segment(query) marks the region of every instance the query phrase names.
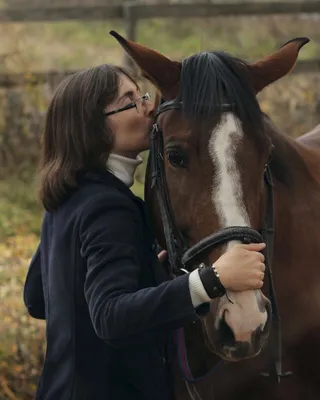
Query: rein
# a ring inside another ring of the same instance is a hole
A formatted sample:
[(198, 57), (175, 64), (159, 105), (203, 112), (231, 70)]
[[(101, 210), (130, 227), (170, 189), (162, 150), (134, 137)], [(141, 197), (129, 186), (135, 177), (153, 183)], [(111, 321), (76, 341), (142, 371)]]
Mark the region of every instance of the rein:
[[(188, 268), (207, 253), (211, 249), (216, 246), (233, 240), (237, 240), (246, 243), (256, 243), (265, 242), (267, 247), (264, 251), (266, 268), (268, 279), (270, 298), (272, 309), (272, 326), (273, 330), (272, 353), (273, 362), (269, 373), (261, 373), (262, 376), (274, 376), (279, 383), (281, 378), (291, 375), (291, 372), (283, 372), (282, 365), (281, 323), (273, 279), (272, 267), (274, 240), (274, 201), (272, 177), (269, 164), (265, 166), (264, 178), (267, 191), (267, 208), (263, 230), (259, 232), (249, 227), (233, 226), (222, 229), (205, 237), (191, 247), (188, 246), (181, 232), (175, 224), (165, 173), (163, 153), (164, 149), (163, 142), (163, 133), (157, 122), (159, 115), (168, 110), (181, 110), (183, 103), (173, 100), (162, 103), (157, 109), (155, 113), (151, 139), (150, 162), (152, 178), (151, 187), (156, 189), (157, 199), (161, 215), (169, 261), (172, 271), (175, 276), (188, 273)], [(176, 331), (176, 338), (178, 349), (178, 359), (181, 372), (186, 382), (194, 383), (206, 379), (222, 365), (223, 361), (217, 364), (210, 372), (199, 378), (194, 378), (189, 367), (185, 345), (183, 328)], [(224, 104), (221, 111), (234, 111), (231, 104)]]

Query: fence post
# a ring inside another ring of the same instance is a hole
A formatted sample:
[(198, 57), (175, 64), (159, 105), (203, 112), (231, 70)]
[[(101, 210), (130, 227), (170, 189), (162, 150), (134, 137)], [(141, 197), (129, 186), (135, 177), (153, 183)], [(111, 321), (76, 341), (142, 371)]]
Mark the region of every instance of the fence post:
[[(133, 41), (136, 41), (137, 31), (137, 20), (133, 14), (132, 13), (132, 6), (134, 6), (135, 2), (127, 2), (123, 4), (123, 15), (125, 27), (126, 38)], [(129, 67), (132, 71), (136, 72), (137, 71), (137, 67), (136, 65), (129, 55), (125, 52), (124, 57), (124, 66)]]

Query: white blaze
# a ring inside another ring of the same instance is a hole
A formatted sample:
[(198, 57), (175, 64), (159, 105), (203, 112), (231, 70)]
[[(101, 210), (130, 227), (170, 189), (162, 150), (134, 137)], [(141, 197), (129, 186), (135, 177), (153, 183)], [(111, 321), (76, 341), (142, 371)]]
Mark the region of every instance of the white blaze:
[(234, 225), (241, 226), (250, 226), (249, 217), (242, 201), (242, 190), (240, 174), (236, 164), (235, 155), (237, 144), (242, 140), (243, 134), (242, 130), (236, 124), (236, 120), (232, 113), (227, 113), (222, 116), (221, 124), (212, 133), (209, 143), (209, 152), (216, 169), (216, 177), (213, 187), (212, 200), (215, 207), (222, 227), (226, 227)]
[[(235, 155), (237, 146), (241, 141), (243, 137), (243, 133), (240, 123), (232, 113), (227, 113), (222, 116), (221, 122), (217, 128), (213, 131), (209, 143), (209, 153), (216, 171), (212, 191), (212, 201), (214, 209), (216, 210), (221, 228), (232, 226), (250, 226), (250, 220), (243, 201), (243, 197), (240, 172), (237, 166)], [(220, 300), (219, 311), (219, 315), (223, 314), (224, 310), (228, 310), (228, 317), (227, 322), (232, 329), (237, 341), (251, 341), (251, 334), (260, 326), (264, 326), (267, 320), (267, 313), (259, 311), (259, 305), (256, 297), (254, 291), (246, 291), (244, 292), (228, 292), (228, 296), (232, 300), (234, 304), (230, 303), (225, 296)], [(229, 248), (238, 242), (233, 241), (228, 243), (227, 248)]]

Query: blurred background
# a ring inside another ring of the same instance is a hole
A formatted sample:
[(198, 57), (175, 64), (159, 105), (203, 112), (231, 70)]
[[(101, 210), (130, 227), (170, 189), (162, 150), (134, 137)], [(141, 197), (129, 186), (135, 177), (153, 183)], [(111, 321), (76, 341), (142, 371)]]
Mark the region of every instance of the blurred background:
[[(28, 317), (22, 301), (22, 289), (29, 261), (37, 245), (43, 210), (37, 199), (37, 187), (36, 170), (39, 152), (39, 141), (47, 105), (58, 82), (65, 76), (79, 69), (104, 63), (129, 64), (120, 47), (108, 33), (112, 29), (157, 50), (174, 59), (179, 59), (203, 50), (225, 50), (248, 61), (254, 61), (275, 50), (285, 42), (295, 37), (307, 35), (312, 41), (301, 50), (298, 63), (292, 73), (258, 95), (263, 110), (269, 114), (281, 130), (294, 137), (301, 135), (320, 123), (320, 0), (280, 2), (254, 0), (250, 3), (235, 0), (213, 1), (145, 0), (129, 2), (113, 0), (0, 0), (0, 249), (0, 400), (32, 400), (45, 348), (44, 323)], [(134, 191), (143, 197), (144, 163), (137, 173)], [(151, 89), (145, 81), (141, 83), (147, 90)]]

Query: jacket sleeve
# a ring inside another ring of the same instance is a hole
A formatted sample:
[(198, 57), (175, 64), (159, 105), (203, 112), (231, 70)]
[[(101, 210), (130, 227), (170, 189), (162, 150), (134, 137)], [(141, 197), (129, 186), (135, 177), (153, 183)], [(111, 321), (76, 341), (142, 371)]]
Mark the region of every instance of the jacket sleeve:
[(33, 317), (37, 319), (45, 319), (45, 309), (43, 289), (42, 282), (41, 269), (41, 265), (40, 246), (39, 244), (38, 248), (31, 261), (30, 264), (25, 283), (23, 296), (24, 298), (24, 303), (28, 310), (29, 314)]
[(137, 241), (142, 239), (137, 238), (137, 224), (141, 223), (133, 202), (127, 197), (117, 193), (112, 193), (108, 196), (102, 196), (99, 200), (93, 201), (82, 215), (80, 226), (81, 253), (87, 262), (87, 271), (85, 285), (85, 295), (94, 328), (99, 337), (114, 347), (122, 347), (144, 341), (159, 333), (174, 330), (199, 318), (192, 304), (188, 283), (188, 275), (184, 275), (173, 280), (165, 282), (156, 287), (152, 287), (139, 290), (138, 285), (140, 270), (137, 248)]

